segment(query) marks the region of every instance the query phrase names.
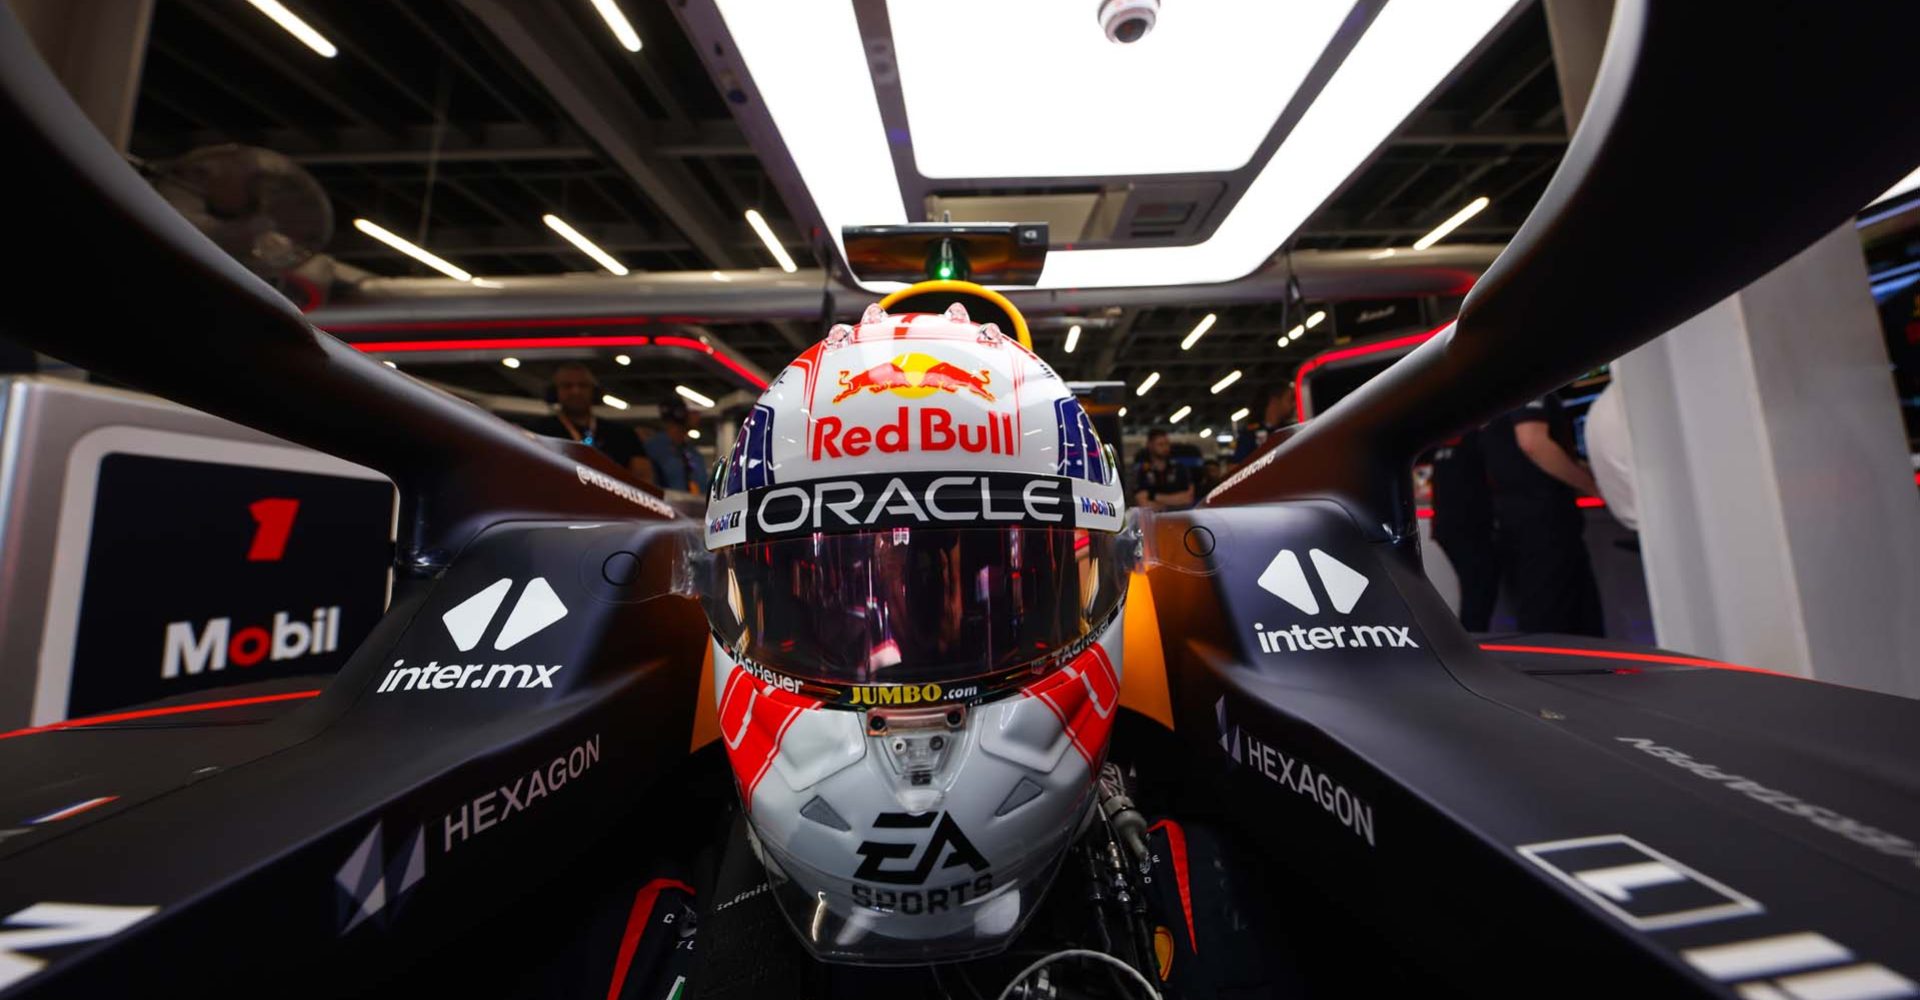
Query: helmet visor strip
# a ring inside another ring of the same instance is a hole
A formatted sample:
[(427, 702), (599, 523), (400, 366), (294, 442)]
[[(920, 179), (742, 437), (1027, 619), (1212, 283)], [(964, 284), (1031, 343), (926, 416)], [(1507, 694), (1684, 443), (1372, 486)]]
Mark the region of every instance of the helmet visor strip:
[(913, 701), (972, 701), (1032, 678), (1095, 637), (1121, 603), (1130, 570), (1123, 541), (1109, 531), (1012, 526), (992, 528), (901, 527), (849, 534), (820, 534), (730, 545), (704, 564), (713, 576), (701, 590), (717, 639), (744, 664), (802, 682), (825, 701), (855, 705), (901, 703), (894, 691), (884, 703), (861, 689), (872, 686), (918, 685)]

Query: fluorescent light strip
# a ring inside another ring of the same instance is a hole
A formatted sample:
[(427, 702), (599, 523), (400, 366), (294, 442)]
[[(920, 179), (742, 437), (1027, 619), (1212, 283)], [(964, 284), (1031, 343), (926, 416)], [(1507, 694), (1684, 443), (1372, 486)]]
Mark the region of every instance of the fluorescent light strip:
[(1143, 396), (1149, 392), (1160, 379), (1160, 373), (1156, 371), (1149, 374), (1140, 384), (1136, 390), (1136, 396)]
[(626, 354), (618, 354), (614, 359), (616, 363), (622, 366), (627, 366), (631, 364), (631, 357)]
[(1218, 394), (1239, 380), (1243, 373), (1238, 369), (1232, 371), (1211, 386), (1211, 394)]
[(501, 359), (501, 363), (506, 367), (510, 369), (517, 369), (522, 365), (518, 358), (509, 356)]
[(602, 402), (607, 405), (616, 409), (623, 410), (628, 409), (629, 405), (625, 400), (610, 394), (605, 394), (602, 398)]
[(1209, 312), (1180, 343), (1181, 350), (1188, 350), (1213, 326), (1217, 318), (1215, 314)]
[(1277, 342), (1277, 346), (1281, 347), (1285, 347), (1290, 341), (1303, 335), (1305, 329), (1304, 325), (1297, 325), (1286, 333), (1281, 336)]
[(315, 29), (276, 0), (247, 0), (251, 5), (271, 19), (283, 29), (323, 57), (334, 58), (339, 50)]
[(675, 385), (675, 392), (685, 399), (703, 408), (712, 408), (716, 405), (714, 400), (684, 385)]
[(777, 238), (761, 214), (757, 210), (749, 209), (744, 213), (748, 223), (761, 238), (784, 272), (793, 273), (797, 271), (797, 265)]
[(1202, 429), (1199, 433), (1199, 436), (1203, 438), (1209, 438), (1213, 436), (1213, 430), (1210, 426)]
[(642, 42), (634, 28), (614, 0), (592, 0), (593, 5), (607, 24), (621, 45), (629, 52), (638, 53), (642, 48)]
[[(1455, 0), (1449, 3), (1387, 4), (1212, 237), (1192, 246), (1056, 251), (1050, 254), (1038, 288), (1151, 286), (1235, 280), (1259, 267), (1339, 185), (1343, 183), (1515, 7), (1517, 0)], [(908, 220), (868, 69), (867, 55), (850, 5), (717, 0), (722, 17), (830, 238), (840, 247), (842, 225), (902, 224)], [(898, 283), (861, 282), (870, 291), (892, 290)]]
[(457, 281), (468, 282), (474, 278), (471, 274), (383, 228), (365, 219), (358, 218), (354, 220), (355, 228), (370, 237)]
[(1445, 237), (1488, 206), (1490, 202), (1487, 197), (1481, 195), (1413, 244), (1413, 249), (1418, 250), (1427, 249)]
[(1169, 416), (1169, 423), (1178, 423), (1191, 413), (1192, 409), (1190, 405), (1183, 405)]
[(1323, 310), (1319, 310), (1308, 316), (1303, 325), (1305, 329), (1312, 329), (1325, 320), (1327, 313)]
[(542, 218), (545, 224), (582, 252), (593, 259), (609, 272), (619, 276), (626, 276), (629, 272), (625, 266), (563, 220), (552, 214), (545, 214)]
[(1250, 414), (1250, 409), (1243, 407), (1231, 413), (1229, 420), (1236, 424)]
[(1081, 326), (1077, 324), (1071, 326), (1066, 337), (1063, 349), (1063, 353), (1071, 353), (1075, 350), (1081, 331)]
[(1920, 187), (1920, 169), (1916, 169), (1884, 193), (1874, 200), (1874, 203), (1883, 202)]
[(1118, 411), (1117, 416), (1124, 417), (1128, 414), (1128, 408), (1124, 406), (1121, 406)]
[(701, 432), (696, 428), (689, 428), (687, 431), (689, 438), (697, 440), (701, 437)]

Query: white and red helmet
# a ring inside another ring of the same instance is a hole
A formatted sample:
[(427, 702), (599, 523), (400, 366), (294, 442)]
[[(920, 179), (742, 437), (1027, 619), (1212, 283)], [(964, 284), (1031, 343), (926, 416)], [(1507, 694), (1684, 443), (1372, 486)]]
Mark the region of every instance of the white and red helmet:
[(716, 697), (723, 740), (776, 898), (804, 943), (822, 959), (876, 964), (938, 961), (997, 951), (1025, 924), (1086, 816), (1119, 701), (1121, 617), (1131, 561), (1117, 471), (1078, 401), (1046, 363), (991, 324), (974, 324), (959, 304), (942, 314), (889, 315), (874, 305), (856, 327), (838, 326), (781, 372), (748, 417), (711, 490), (704, 538), (710, 557), (701, 592), (713, 630)]

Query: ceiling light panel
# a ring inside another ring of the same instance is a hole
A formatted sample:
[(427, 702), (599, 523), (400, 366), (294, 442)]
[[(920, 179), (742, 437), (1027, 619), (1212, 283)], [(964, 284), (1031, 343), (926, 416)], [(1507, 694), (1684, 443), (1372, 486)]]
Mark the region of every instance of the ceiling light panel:
[(798, 0), (719, 0), (718, 9), (793, 162), (823, 217), (826, 233), (845, 254), (840, 230), (847, 225), (903, 224), (907, 218), (851, 2), (802, 2)]
[[(1446, 3), (1388, 3), (1224, 220), (1205, 242), (1184, 246), (1064, 250), (1050, 253), (1039, 288), (1154, 286), (1232, 281), (1254, 271), (1349, 177), (1516, 6), (1516, 0), (1452, 0)], [(901, 224), (907, 221), (852, 4), (787, 0), (715, 0), (729, 33), (829, 235), (839, 245), (843, 225)], [(975, 89), (984, 75), (956, 70), (965, 52), (992, 51), (996, 63), (1023, 66), (1015, 74), (1023, 102), (1039, 92), (1028, 72), (1037, 62), (1013, 63), (1007, 48), (1014, 34), (1053, 53), (1069, 40), (1028, 28), (1041, 11), (1056, 6), (1073, 8), (1071, 33), (1109, 46), (1079, 4), (1007, 4), (1018, 15), (953, 17), (950, 5), (895, 3), (895, 63), (907, 73), (908, 52), (922, 52), (923, 40), (904, 37), (922, 18), (941, 14), (937, 36), (923, 42), (937, 54), (930, 68), (970, 103), (967, 121), (978, 123), (980, 107), (994, 107), (994, 140), (967, 137), (973, 146), (998, 146), (1018, 159), (1011, 177), (1039, 176), (1045, 167), (1001, 123), (1000, 115), (1026, 113), (982, 100)], [(1082, 144), (1123, 149), (1131, 140), (1125, 133), (1058, 119), (1054, 110), (1033, 116)], [(1257, 116), (1237, 111), (1255, 96), (1241, 93), (1229, 103), (1188, 105), (1184, 113), (1218, 127), (1223, 119)], [(968, 47), (953, 32), (995, 29), (988, 45)], [(1116, 50), (1149, 48), (1172, 28), (1169, 14), (1146, 41)], [(1211, 17), (1197, 12), (1213, 4), (1183, 5), (1181, 16)], [(1139, 88), (1129, 85), (1115, 101), (1137, 100)], [(894, 283), (862, 282), (872, 292), (900, 287)], [(1232, 37), (1260, 35), (1241, 27)]]
[[(1208, 0), (1171, 6), (1148, 37), (1133, 45), (1109, 43), (1085, 1), (969, 0), (961, 17), (952, 5), (921, 0), (889, 0), (888, 15), (917, 168), (926, 178), (1065, 177), (1232, 171), (1246, 165), (1352, 7), (1350, 0)], [(956, 74), (955, 53), (991, 53), (995, 65), (1021, 68), (1018, 72)], [(992, 108), (993, 141), (982, 141), (978, 125), (981, 108)]]

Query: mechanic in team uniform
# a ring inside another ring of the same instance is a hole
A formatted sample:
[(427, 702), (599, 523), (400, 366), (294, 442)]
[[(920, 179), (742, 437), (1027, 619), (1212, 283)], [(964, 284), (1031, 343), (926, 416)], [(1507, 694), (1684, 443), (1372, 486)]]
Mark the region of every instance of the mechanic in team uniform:
[(1432, 461), (1432, 534), (1454, 569), (1459, 583), (1459, 619), (1469, 632), (1488, 631), (1499, 590), (1500, 566), (1495, 533), (1495, 514), (1480, 437), (1482, 432), (1472, 430), (1434, 449)]
[(1270, 434), (1294, 422), (1295, 394), (1292, 385), (1284, 385), (1270, 390), (1260, 401), (1262, 412), (1259, 420), (1245, 423), (1237, 435), (1235, 447), (1227, 473), (1233, 473), (1264, 444)]
[(1604, 636), (1604, 627), (1598, 589), (1583, 538), (1584, 518), (1576, 504), (1577, 497), (1598, 494), (1591, 472), (1575, 456), (1571, 423), (1557, 397), (1550, 393), (1488, 423), (1482, 434), (1482, 448), (1497, 524), (1497, 535), (1507, 589), (1520, 631)]
[(1134, 502), (1136, 506), (1152, 510), (1181, 510), (1192, 506), (1196, 500), (1192, 476), (1187, 468), (1171, 459), (1171, 444), (1168, 429), (1157, 426), (1148, 432), (1146, 452), (1135, 465), (1132, 478)]
[(632, 429), (621, 425), (600, 423), (591, 410), (600, 393), (597, 381), (588, 366), (578, 362), (566, 362), (553, 372), (549, 402), (556, 407), (551, 415), (531, 425), (529, 429), (544, 436), (566, 438), (594, 447), (643, 482), (654, 482), (652, 466), (643, 452), (641, 443)]

